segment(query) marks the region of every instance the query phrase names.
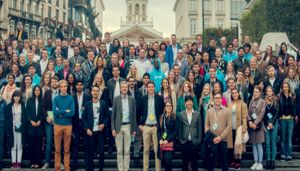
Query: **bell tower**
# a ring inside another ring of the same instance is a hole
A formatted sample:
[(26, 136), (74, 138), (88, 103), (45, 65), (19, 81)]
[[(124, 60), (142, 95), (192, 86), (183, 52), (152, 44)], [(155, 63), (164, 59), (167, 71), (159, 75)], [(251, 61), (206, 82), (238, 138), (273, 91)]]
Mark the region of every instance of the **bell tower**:
[(148, 0), (126, 0), (127, 8), (127, 12), (126, 21), (127, 23), (142, 24), (147, 23), (147, 10)]

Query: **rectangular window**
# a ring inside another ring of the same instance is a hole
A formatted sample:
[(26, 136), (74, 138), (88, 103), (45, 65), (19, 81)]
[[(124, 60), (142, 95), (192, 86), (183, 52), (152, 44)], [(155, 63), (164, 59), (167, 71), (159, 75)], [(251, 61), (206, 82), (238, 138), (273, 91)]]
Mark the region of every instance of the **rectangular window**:
[(217, 27), (223, 28), (224, 24), (224, 20), (222, 19), (217, 19)]
[(66, 0), (63, 0), (63, 8), (66, 9)]
[(203, 1), (204, 5), (204, 11), (210, 11), (211, 9), (211, 1), (209, 0), (205, 0)]
[(13, 0), (11, 1), (12, 3), (12, 8), (16, 9), (17, 5), (17, 0)]
[(41, 7), (41, 16), (43, 20), (44, 18), (44, 4), (42, 4)]
[(190, 19), (190, 34), (192, 35), (196, 34), (196, 19)]
[(51, 4), (53, 2), (50, 0), (48, 0), (48, 3)]
[(217, 2), (217, 11), (223, 12), (224, 10), (224, 0), (217, 0), (216, 4)]
[(66, 14), (67, 13), (63, 12), (63, 23), (67, 22), (66, 21)]
[(204, 29), (210, 28), (210, 19), (204, 19)]
[(59, 6), (59, 0), (56, 0), (56, 6)]
[(194, 12), (196, 11), (196, 0), (189, 0), (189, 11)]

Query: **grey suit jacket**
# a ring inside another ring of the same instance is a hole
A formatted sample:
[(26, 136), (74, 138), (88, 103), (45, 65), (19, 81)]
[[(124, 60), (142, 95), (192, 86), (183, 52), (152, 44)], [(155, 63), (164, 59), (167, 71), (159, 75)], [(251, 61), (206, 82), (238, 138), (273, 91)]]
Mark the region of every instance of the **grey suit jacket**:
[(85, 79), (88, 80), (90, 79), (91, 72), (94, 70), (94, 66), (92, 62), (91, 69), (88, 65), (88, 60), (87, 60), (83, 62), (81, 66), (82, 70), (84, 74)]
[(194, 112), (192, 115), (192, 119), (191, 124), (189, 124), (186, 112), (185, 110), (180, 113), (178, 118), (179, 120), (179, 142), (182, 144), (186, 143), (188, 141), (189, 133), (191, 136), (191, 140), (194, 145), (197, 145), (201, 143), (202, 141), (203, 126), (201, 120), (201, 116), (199, 112), (195, 111)]
[(78, 56), (77, 61), (74, 56), (69, 59), (70, 64), (70, 68), (74, 68), (75, 63), (77, 62), (81, 64), (85, 61), (85, 58), (79, 55)]
[[(187, 60), (183, 60), (181, 64), (180, 75), (185, 78), (186, 78), (189, 70), (189, 65)], [(176, 59), (173, 65), (176, 64), (178, 64), (178, 62)]]
[[(111, 122), (111, 129), (116, 131), (117, 133), (120, 131), (122, 124), (122, 117), (123, 113), (122, 104), (122, 98), (120, 94), (119, 96), (115, 97), (113, 101), (112, 115)], [(126, 96), (128, 97), (128, 102), (130, 119), (131, 133), (137, 130), (136, 115), (136, 104), (134, 98), (130, 96)]]

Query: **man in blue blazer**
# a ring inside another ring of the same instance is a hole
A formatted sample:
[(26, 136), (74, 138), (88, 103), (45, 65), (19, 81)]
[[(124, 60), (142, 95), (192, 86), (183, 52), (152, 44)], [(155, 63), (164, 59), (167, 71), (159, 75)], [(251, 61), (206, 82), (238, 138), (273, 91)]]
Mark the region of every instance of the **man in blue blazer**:
[(172, 34), (171, 37), (171, 43), (172, 41), (171, 45), (168, 46), (166, 50), (165, 61), (169, 64), (170, 70), (177, 56), (177, 51), (180, 49), (182, 49), (182, 47), (178, 42), (177, 44), (177, 39), (175, 34)]

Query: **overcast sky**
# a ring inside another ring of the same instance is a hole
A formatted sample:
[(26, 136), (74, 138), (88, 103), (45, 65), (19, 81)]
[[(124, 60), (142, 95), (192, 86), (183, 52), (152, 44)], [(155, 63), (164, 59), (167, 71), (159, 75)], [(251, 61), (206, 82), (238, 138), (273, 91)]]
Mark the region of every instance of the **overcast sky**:
[[(149, 0), (148, 3), (148, 18), (150, 21), (152, 16), (153, 20), (154, 27), (157, 31), (162, 32), (164, 37), (168, 37), (175, 32), (175, 15), (173, 11), (173, 7), (175, 2), (175, 0)], [(120, 21), (121, 15), (123, 19), (125, 22), (126, 16), (126, 0), (103, 0), (105, 8), (105, 10), (103, 14), (103, 32), (107, 31), (112, 32), (120, 28)]]

